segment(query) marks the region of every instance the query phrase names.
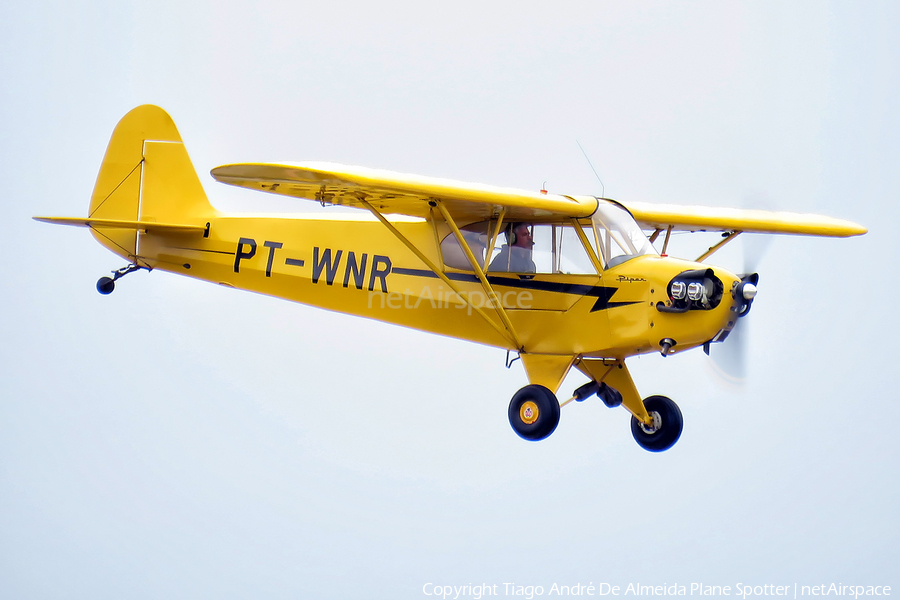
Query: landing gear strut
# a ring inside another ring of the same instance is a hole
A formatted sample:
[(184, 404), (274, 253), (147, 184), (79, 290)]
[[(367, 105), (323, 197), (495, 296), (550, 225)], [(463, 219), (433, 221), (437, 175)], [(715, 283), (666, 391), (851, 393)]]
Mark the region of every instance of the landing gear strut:
[(521, 388), (513, 397), (509, 406), (508, 416), (511, 426), (518, 435), (524, 439), (531, 441), (539, 441), (549, 436), (557, 427), (560, 417), (560, 405), (554, 393), (549, 389), (541, 385), (533, 384)]
[[(596, 394), (604, 403), (608, 408), (614, 408), (622, 404), (622, 394), (617, 390), (604, 383), (599, 383), (592, 381), (581, 386), (574, 391), (572, 399), (581, 403), (593, 394)], [(563, 406), (572, 400), (570, 400), (561, 404)]]
[[(513, 429), (523, 439), (536, 441), (544, 439), (554, 432), (559, 422), (561, 408), (572, 402), (581, 402), (595, 395), (609, 408), (622, 407), (631, 414), (631, 429), (636, 442), (644, 449), (653, 452), (662, 452), (672, 447), (679, 440), (683, 427), (683, 418), (679, 407), (668, 397), (655, 395), (642, 399), (623, 360), (579, 358), (574, 365), (591, 380), (574, 390), (572, 397), (562, 402), (558, 401), (552, 390), (554, 385), (565, 375), (560, 372), (541, 372), (539, 368), (543, 364), (533, 358), (529, 374), (533, 381), (551, 381), (551, 388), (534, 383), (521, 388), (513, 397), (509, 406), (508, 418)], [(560, 366), (569, 368), (565, 363)]]
[(107, 295), (113, 292), (115, 288), (115, 281), (127, 274), (141, 269), (152, 270), (151, 267), (144, 266), (133, 263), (129, 265), (112, 272), (114, 277), (101, 277), (96, 284), (96, 289), (100, 294)]

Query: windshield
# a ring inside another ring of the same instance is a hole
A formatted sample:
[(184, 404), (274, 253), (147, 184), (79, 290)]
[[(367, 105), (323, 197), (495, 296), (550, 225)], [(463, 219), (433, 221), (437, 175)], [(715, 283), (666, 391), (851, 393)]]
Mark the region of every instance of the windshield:
[(658, 254), (630, 213), (619, 206), (608, 201), (600, 200), (598, 208), (592, 217), (592, 223), (601, 255), (605, 268), (610, 268), (637, 256), (647, 254)]

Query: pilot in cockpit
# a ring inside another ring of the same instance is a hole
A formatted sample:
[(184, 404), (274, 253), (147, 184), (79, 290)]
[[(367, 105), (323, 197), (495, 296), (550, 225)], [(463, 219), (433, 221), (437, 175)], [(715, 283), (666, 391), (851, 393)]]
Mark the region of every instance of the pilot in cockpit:
[(513, 223), (505, 232), (507, 244), (503, 245), (499, 253), (490, 263), (489, 271), (498, 272), (533, 273), (537, 270), (532, 257), (534, 245), (530, 223)]

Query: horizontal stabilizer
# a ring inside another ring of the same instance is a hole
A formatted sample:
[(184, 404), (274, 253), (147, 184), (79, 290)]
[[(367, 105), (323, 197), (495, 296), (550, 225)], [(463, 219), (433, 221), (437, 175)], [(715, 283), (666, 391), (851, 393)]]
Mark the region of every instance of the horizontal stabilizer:
[(47, 223), (85, 227), (91, 227), (139, 230), (145, 232), (172, 233), (203, 233), (206, 229), (205, 225), (170, 224), (147, 221), (135, 221), (108, 219), (78, 218), (50, 217), (33, 217), (34, 220)]

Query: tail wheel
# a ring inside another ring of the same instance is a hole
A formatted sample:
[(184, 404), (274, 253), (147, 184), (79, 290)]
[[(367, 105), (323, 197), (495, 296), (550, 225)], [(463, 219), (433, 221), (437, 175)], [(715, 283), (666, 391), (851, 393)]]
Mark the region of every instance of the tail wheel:
[(670, 399), (664, 396), (650, 396), (643, 401), (645, 407), (654, 422), (649, 426), (644, 424), (636, 418), (632, 416), (631, 427), (634, 438), (641, 447), (652, 452), (660, 452), (669, 449), (679, 440), (683, 427), (683, 418), (679, 407)]
[(508, 416), (511, 426), (518, 435), (524, 439), (532, 441), (539, 441), (549, 436), (557, 427), (560, 417), (560, 408), (559, 403), (554, 393), (542, 385), (533, 384), (521, 388), (513, 397), (509, 406)]
[(113, 279), (109, 277), (101, 277), (98, 281), (96, 285), (97, 290), (100, 294), (107, 295), (113, 292), (115, 288), (115, 284)]

